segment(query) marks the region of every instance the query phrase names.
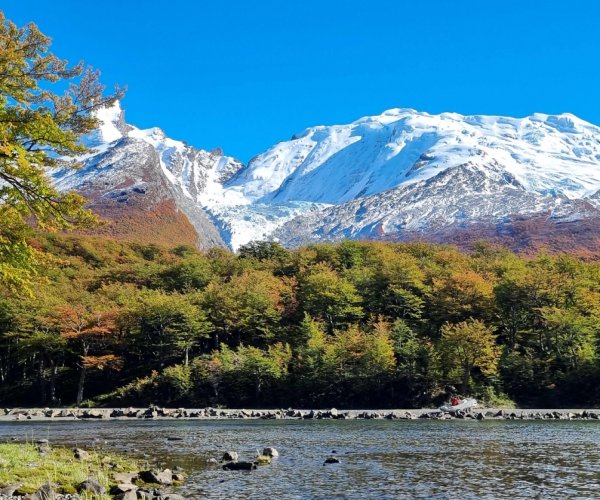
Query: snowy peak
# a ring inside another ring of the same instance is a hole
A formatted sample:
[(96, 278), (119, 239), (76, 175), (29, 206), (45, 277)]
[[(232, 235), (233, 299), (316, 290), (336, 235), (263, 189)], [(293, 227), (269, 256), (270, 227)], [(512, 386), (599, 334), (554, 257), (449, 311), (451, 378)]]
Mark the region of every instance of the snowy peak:
[(600, 129), (571, 115), (549, 115), (537, 114), (521, 119), (492, 116), (464, 116), (454, 113), (435, 115), (397, 108), (375, 116), (364, 117), (348, 125), (308, 128), (289, 141), (280, 143), (255, 158), (227, 187), (240, 193), (250, 202), (275, 202), (302, 201), (338, 203), (385, 191), (399, 185), (427, 179), (447, 168), (455, 167), (473, 158), (479, 158), (481, 163), (498, 162), (528, 189), (540, 193), (558, 190), (568, 196), (577, 197), (585, 196), (600, 187), (600, 172), (597, 167), (600, 157)]
[[(220, 184), (228, 180), (244, 167), (241, 162), (231, 157), (226, 156), (218, 149), (211, 151), (193, 148), (182, 141), (175, 140), (167, 137), (163, 130), (157, 127), (141, 129), (125, 123), (125, 114), (121, 107), (120, 102), (116, 101), (112, 106), (100, 109), (95, 113), (100, 122), (98, 129), (84, 139), (84, 144), (93, 150), (90, 154), (84, 155), (81, 159), (87, 167), (78, 172), (66, 171), (55, 172), (53, 175), (63, 189), (77, 189), (79, 183), (94, 175), (93, 165), (99, 165), (98, 157), (119, 146), (118, 142), (125, 139), (142, 144), (150, 145), (157, 154), (162, 173), (173, 187), (179, 190), (194, 203), (204, 204), (213, 184)], [(120, 165), (113, 165), (117, 170)]]
[[(168, 137), (160, 128), (140, 129), (126, 124), (119, 102), (97, 114), (102, 123), (98, 131), (85, 140), (95, 151), (83, 158), (85, 167), (80, 171), (54, 174), (57, 185), (65, 189), (79, 188), (100, 179), (105, 186), (123, 170), (132, 171), (132, 161), (143, 151), (151, 151), (155, 167), (185, 214), (206, 213), (225, 243), (235, 249), (251, 240), (277, 238), (287, 244), (342, 238), (378, 237), (405, 232), (426, 232), (485, 223), (493, 224), (515, 214), (543, 214), (575, 220), (597, 214), (600, 188), (600, 128), (570, 114), (551, 115), (538, 113), (522, 118), (477, 115), (465, 116), (455, 113), (430, 114), (406, 108), (394, 108), (374, 116), (366, 116), (348, 124), (310, 127), (253, 158), (247, 166), (217, 150), (205, 151)], [(128, 185), (139, 185), (144, 179), (133, 178)]]

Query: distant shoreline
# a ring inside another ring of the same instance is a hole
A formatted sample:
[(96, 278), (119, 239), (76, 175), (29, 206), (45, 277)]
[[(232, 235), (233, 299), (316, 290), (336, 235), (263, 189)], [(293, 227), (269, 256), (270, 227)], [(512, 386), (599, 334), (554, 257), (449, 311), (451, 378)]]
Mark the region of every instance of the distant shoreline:
[(184, 408), (166, 408), (153, 406), (148, 408), (135, 407), (121, 408), (26, 408), (0, 409), (0, 422), (27, 421), (111, 420), (174, 420), (178, 419), (191, 420), (372, 420), (440, 420), (461, 419), (484, 420), (600, 420), (600, 409), (517, 409), (475, 408), (467, 412), (445, 413), (435, 408), (420, 409), (348, 410), (326, 409), (301, 410), (297, 409), (237, 409), (203, 408), (198, 409)]

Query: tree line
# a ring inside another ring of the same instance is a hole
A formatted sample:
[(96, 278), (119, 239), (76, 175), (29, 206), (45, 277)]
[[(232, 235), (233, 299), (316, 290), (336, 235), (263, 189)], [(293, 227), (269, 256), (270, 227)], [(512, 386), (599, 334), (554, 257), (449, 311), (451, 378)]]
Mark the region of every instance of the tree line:
[(565, 255), (529, 258), (481, 242), (470, 254), (453, 247), (423, 243), (346, 242), (312, 245), (289, 251), (273, 242), (256, 242), (241, 248), (237, 254), (218, 248), (203, 252), (184, 246), (168, 248), (102, 239), (38, 233), (30, 236), (29, 244), (45, 257), (46, 269), (33, 279), (29, 297), (4, 287), (0, 298), (0, 398), (4, 404), (55, 405), (63, 404), (132, 405), (136, 404), (307, 407), (410, 407), (439, 403), (451, 389), (496, 404), (575, 406), (600, 402), (598, 344), (600, 304), (600, 265)]
[(394, 407), (433, 404), (444, 398), (451, 387), (493, 403), (551, 406), (598, 404), (598, 388), (598, 264), (565, 255), (527, 258), (481, 243), (469, 254), (448, 246), (362, 242), (315, 245), (289, 251), (270, 241), (249, 244), (235, 254), (220, 248), (203, 253), (184, 246), (169, 248), (47, 232), (94, 227), (99, 221), (79, 194), (58, 192), (48, 179), (48, 169), (77, 169), (77, 160), (88, 151), (80, 139), (98, 127), (96, 111), (122, 96), (120, 88), (106, 97), (97, 72), (81, 64), (71, 67), (50, 51), (50, 40), (32, 23), (20, 28), (0, 14), (0, 401), (7, 405), (113, 404), (156, 403), (174, 405)]

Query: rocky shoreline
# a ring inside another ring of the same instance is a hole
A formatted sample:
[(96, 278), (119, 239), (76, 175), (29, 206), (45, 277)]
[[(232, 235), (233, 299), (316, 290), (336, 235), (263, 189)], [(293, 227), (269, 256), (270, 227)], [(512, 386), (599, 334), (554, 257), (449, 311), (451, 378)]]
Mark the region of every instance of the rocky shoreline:
[(96, 408), (92, 409), (72, 408), (26, 408), (0, 409), (0, 421), (38, 420), (105, 420), (118, 419), (122, 420), (139, 419), (189, 419), (208, 420), (231, 419), (261, 419), (265, 420), (288, 419), (333, 419), (337, 420), (376, 419), (399, 420), (434, 419), (434, 420), (469, 419), (484, 420), (488, 419), (503, 420), (600, 420), (600, 409), (508, 409), (478, 408), (467, 411), (445, 413), (437, 409), (358, 410), (338, 410), (334, 408), (317, 410), (281, 409), (230, 409), (210, 408), (192, 409), (151, 406), (147, 408)]

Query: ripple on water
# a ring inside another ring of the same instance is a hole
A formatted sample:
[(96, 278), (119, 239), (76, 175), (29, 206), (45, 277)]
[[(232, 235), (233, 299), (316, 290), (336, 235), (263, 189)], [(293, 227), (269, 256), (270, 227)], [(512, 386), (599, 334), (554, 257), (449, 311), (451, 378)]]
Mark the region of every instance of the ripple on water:
[[(0, 438), (47, 438), (54, 442), (89, 447), (115, 448), (158, 459), (165, 466), (182, 466), (190, 475), (181, 493), (190, 498), (264, 498), (270, 496), (289, 499), (320, 498), (506, 498), (542, 497), (547, 498), (596, 497), (600, 478), (600, 423), (564, 421), (256, 421), (165, 421), (53, 422), (13, 422), (0, 424)], [(226, 449), (238, 451), (241, 459), (250, 459), (265, 446), (275, 446), (281, 456), (270, 465), (249, 473), (227, 472), (206, 463), (209, 457), (219, 458)], [(334, 451), (342, 463), (324, 466), (322, 461)], [(181, 441), (168, 441), (168, 437), (179, 437)]]

